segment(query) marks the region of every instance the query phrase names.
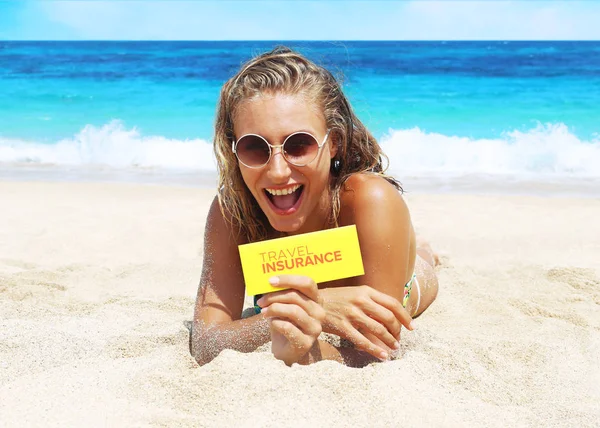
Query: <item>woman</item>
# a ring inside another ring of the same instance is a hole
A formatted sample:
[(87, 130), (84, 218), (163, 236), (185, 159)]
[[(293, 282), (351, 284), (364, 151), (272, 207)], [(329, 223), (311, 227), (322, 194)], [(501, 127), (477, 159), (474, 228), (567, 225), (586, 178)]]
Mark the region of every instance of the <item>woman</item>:
[[(437, 295), (437, 280), (434, 270), (434, 256), (427, 245), (418, 248), (408, 209), (402, 197), (399, 183), (385, 174), (381, 159), (385, 156), (374, 138), (354, 114), (336, 79), (326, 70), (287, 48), (277, 48), (250, 61), (223, 86), (218, 107), (214, 145), (219, 171), (219, 191), (208, 213), (205, 235), (204, 264), (195, 310), (190, 350), (200, 365), (208, 362), (226, 348), (248, 353), (270, 340), (274, 356), (289, 365), (295, 363), (306, 364), (325, 359), (333, 359), (354, 366), (361, 366), (377, 358), (385, 361), (398, 346), (401, 325), (412, 330), (411, 321), (428, 307)], [(363, 276), (317, 284), (306, 276), (282, 275), (270, 279), (271, 283), (289, 289), (262, 296), (257, 302), (262, 312), (249, 318), (241, 319), (245, 288), (238, 250), (240, 244), (353, 224), (357, 228), (365, 272)], [(337, 347), (318, 339), (321, 332), (334, 333), (351, 342), (355, 347)]]

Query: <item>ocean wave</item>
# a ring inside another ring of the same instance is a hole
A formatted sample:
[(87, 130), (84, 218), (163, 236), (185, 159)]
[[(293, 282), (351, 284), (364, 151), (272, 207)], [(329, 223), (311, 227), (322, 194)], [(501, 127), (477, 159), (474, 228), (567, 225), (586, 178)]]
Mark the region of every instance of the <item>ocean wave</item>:
[(118, 168), (160, 168), (186, 170), (216, 171), (216, 164), (210, 143), (202, 139), (182, 140), (169, 139), (161, 136), (142, 136), (136, 128), (126, 129), (121, 121), (115, 120), (101, 127), (87, 125), (72, 138), (58, 141), (52, 144), (0, 139), (0, 163), (8, 163), (77, 166), (91, 165)]
[[(499, 139), (476, 139), (425, 132), (418, 128), (391, 130), (379, 140), (390, 161), (390, 171), (399, 177), (408, 176), (463, 176), (473, 174), (559, 177), (563, 176), (600, 178), (600, 135), (588, 141), (582, 140), (572, 133), (566, 125), (560, 124), (541, 124), (527, 131), (507, 131)], [(14, 140), (0, 139), (0, 164), (25, 164), (65, 166), (104, 166), (114, 168), (159, 168), (184, 171), (213, 172), (217, 170), (211, 143), (203, 139), (181, 140), (170, 139), (160, 136), (142, 136), (136, 128), (128, 129), (120, 121), (116, 120), (101, 127), (88, 125), (72, 138), (59, 141), (52, 144)]]
[(540, 124), (526, 132), (518, 131), (506, 131), (497, 139), (476, 139), (425, 132), (418, 128), (402, 130), (391, 130), (380, 141), (383, 149), (390, 159), (390, 170), (396, 174), (461, 176), (471, 174), (533, 176), (551, 176), (600, 177), (600, 136), (596, 134), (590, 141), (581, 140), (569, 130), (565, 124)]

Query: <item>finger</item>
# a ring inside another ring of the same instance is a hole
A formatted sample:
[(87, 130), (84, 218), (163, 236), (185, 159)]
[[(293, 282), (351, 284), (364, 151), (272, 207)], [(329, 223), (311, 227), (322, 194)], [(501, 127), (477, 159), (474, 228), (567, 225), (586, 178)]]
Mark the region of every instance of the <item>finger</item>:
[(266, 307), (274, 303), (290, 303), (297, 304), (303, 307), (309, 302), (312, 302), (312, 300), (302, 293), (294, 289), (289, 289), (281, 291), (274, 292), (263, 295), (257, 302), (258, 305), (262, 307)]
[(282, 335), (291, 343), (295, 346), (299, 346), (303, 348), (309, 348), (314, 343), (315, 337), (307, 335), (291, 322), (285, 319), (275, 318), (271, 318), (269, 321), (269, 325), (271, 330)]
[[(365, 314), (373, 320), (384, 330), (393, 337), (399, 338), (401, 325), (394, 313), (383, 306), (375, 302), (371, 299), (363, 302), (362, 311)], [(361, 317), (357, 319), (355, 321), (361, 321)]]
[(276, 303), (263, 310), (268, 318), (277, 318), (286, 320), (291, 322), (305, 334), (313, 336), (318, 336), (322, 330), (322, 326), (320, 320), (312, 317), (300, 307), (295, 305)]
[(411, 324), (412, 318), (406, 309), (402, 305), (398, 300), (386, 294), (372, 288), (369, 294), (373, 301), (387, 308), (393, 313), (395, 317), (402, 325), (409, 330), (414, 330)]
[(295, 275), (280, 275), (269, 278), (269, 283), (274, 286), (279, 287), (293, 288), (304, 294), (312, 300), (319, 302), (319, 296), (317, 284), (315, 283), (313, 279), (307, 276)]
[(310, 299), (302, 293), (293, 289), (275, 292), (262, 297), (257, 303), (263, 308), (268, 307), (275, 303), (282, 303), (296, 305), (300, 306), (303, 309), (312, 317), (318, 319), (319, 321), (323, 321), (326, 315), (324, 309), (317, 303)]
[(269, 318), (277, 318), (287, 320), (293, 324), (305, 334), (312, 336), (318, 336), (322, 330), (321, 321), (312, 317), (298, 305), (278, 303), (275, 303), (263, 310), (264, 315)]
[(356, 349), (366, 352), (378, 359), (383, 360), (388, 360), (389, 356), (388, 352), (379, 346), (375, 345), (374, 343), (369, 340), (357, 330), (350, 325), (349, 325), (347, 329), (347, 339), (353, 343)]
[(373, 319), (366, 316), (360, 318), (355, 320), (355, 326), (360, 328), (358, 330), (364, 331), (368, 331), (384, 343), (391, 349), (399, 349), (399, 344), (397, 338), (399, 338), (399, 328), (397, 335), (393, 335), (384, 325), (377, 321)]

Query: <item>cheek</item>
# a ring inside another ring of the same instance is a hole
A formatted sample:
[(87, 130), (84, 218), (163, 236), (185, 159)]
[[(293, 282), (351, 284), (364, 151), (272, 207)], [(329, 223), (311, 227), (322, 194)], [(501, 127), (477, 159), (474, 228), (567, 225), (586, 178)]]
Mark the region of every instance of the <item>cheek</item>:
[(323, 157), (320, 161), (318, 166), (319, 167), (312, 171), (311, 177), (314, 182), (312, 187), (315, 187), (319, 193), (323, 192), (328, 186), (329, 182), (330, 168), (330, 161), (329, 157)]
[(241, 166), (240, 169), (241, 175), (245, 185), (249, 190), (251, 194), (254, 198), (256, 202), (261, 203), (263, 199), (261, 198), (262, 192), (257, 186), (257, 184), (261, 176), (261, 172), (262, 171)]
[(240, 167), (240, 172), (243, 180), (245, 184), (253, 194), (254, 191), (253, 187), (253, 184), (256, 180), (256, 172), (248, 168)]

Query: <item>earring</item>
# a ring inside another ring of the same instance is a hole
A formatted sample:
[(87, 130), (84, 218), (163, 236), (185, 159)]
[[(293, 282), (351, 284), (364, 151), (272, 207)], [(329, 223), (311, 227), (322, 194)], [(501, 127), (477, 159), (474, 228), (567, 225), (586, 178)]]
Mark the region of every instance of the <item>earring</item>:
[(332, 159), (331, 165), (330, 169), (332, 173), (336, 175), (340, 172), (341, 168), (341, 163), (339, 159)]

